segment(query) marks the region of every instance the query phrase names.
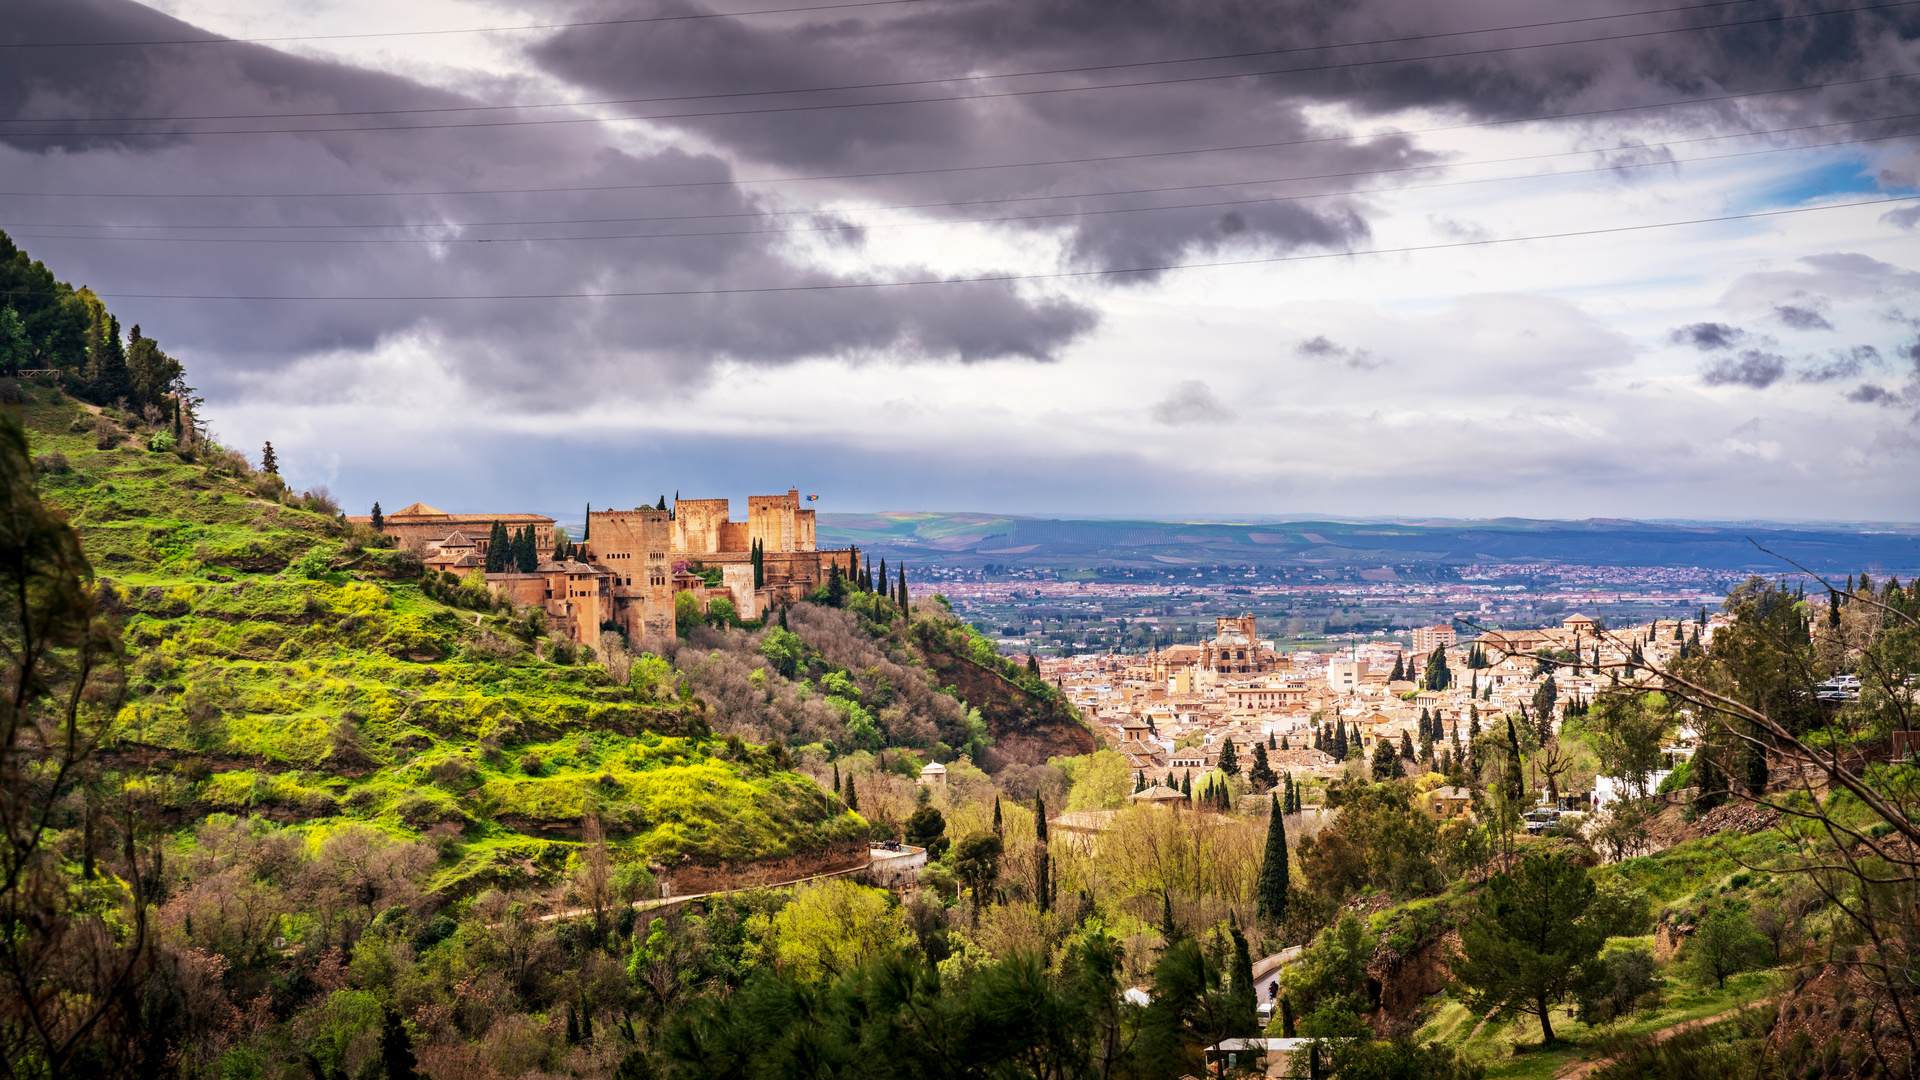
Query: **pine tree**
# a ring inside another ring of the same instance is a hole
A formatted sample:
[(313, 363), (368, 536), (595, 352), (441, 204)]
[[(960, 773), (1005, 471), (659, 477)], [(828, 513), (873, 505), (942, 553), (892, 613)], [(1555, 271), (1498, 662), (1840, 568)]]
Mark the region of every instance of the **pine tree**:
[(1229, 737), (1224, 740), (1218, 757), (1217, 766), (1221, 772), (1229, 776), (1239, 775), (1240, 767), (1232, 739)]
[(1269, 825), (1263, 861), (1257, 884), (1257, 910), (1259, 918), (1269, 923), (1280, 923), (1286, 919), (1290, 881), (1289, 855), (1283, 816), (1278, 800), (1271, 797)]
[(384, 517), (380, 504), (377, 500), (373, 505), (371, 513), (371, 526), (375, 532), (384, 532)]
[(261, 468), (262, 472), (269, 475), (278, 475), (277, 468), (277, 457), (270, 441), (264, 444)]

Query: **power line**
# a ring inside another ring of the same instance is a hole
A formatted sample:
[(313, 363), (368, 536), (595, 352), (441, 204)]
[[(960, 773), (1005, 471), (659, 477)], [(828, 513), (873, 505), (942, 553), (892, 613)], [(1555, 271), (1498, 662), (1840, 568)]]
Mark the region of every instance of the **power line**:
[[(335, 127), (207, 129), (188, 131), (74, 131), (4, 132), (6, 138), (119, 138), (278, 134), (328, 134), (550, 126), (797, 113), (935, 103), (1030, 97), (1361, 68), (1384, 65), (1502, 54), (1562, 46), (1614, 42), (1914, 6), (1919, 0), (1896, 0), (1892, 3), (1796, 14), (1786, 14), (1693, 27), (1682, 27), (1559, 41), (1307, 66), (1087, 85), (843, 103), (795, 105), (606, 117), (565, 117), (524, 120), (493, 120), (453, 123)], [(71, 122), (58, 118), (39, 120), (9, 120), (5, 123), (38, 123)], [(814, 93), (842, 87), (810, 89), (760, 93)], [(929, 82), (942, 83), (959, 80), (943, 79)]]
[(242, 38), (218, 37), (95, 42), (46, 42), (0, 43), (1, 49), (127, 47), (193, 45), (223, 45), (432, 36), (530, 31), (661, 23), (687, 22), (763, 15), (891, 6), (924, 2), (920, 0), (852, 0), (848, 2), (811, 6), (763, 9), (737, 12), (720, 12), (491, 27), (456, 28), (432, 30), (373, 32), (343, 34), (300, 35)]
[(47, 191), (0, 191), (0, 197), (202, 200), (438, 197), (652, 190), (888, 178), (1111, 162), (1352, 142), (1397, 135), (1420, 135), (1482, 129), (1553, 120), (1581, 119), (1877, 83), (1920, 76), (1920, 70), (1886, 75), (1652, 103), (1408, 129), (1386, 133), (1352, 134), (1270, 142), (990, 164), (811, 175), (609, 185), (575, 185), (543, 187), (393, 191), (248, 193), (131, 193)]
[(89, 123), (311, 118), (437, 114), (463, 112), (492, 112), (529, 109), (578, 108), (879, 89), (987, 81), (1287, 55), (1328, 50), (1425, 41), (1691, 11), (1751, 3), (1756, 0), (1711, 0), (1703, 4), (1427, 34), (1163, 59), (921, 79), (735, 92), (498, 105), (445, 106), (396, 109), (156, 116), (12, 118), (6, 122), (72, 122)]
[[(1683, 159), (1637, 162), (1552, 173), (1540, 173), (1294, 195), (1284, 195), (1139, 207), (1057, 211), (972, 218), (757, 229), (709, 230), (668, 233), (626, 233), (521, 237), (420, 237), (262, 238), (236, 237), (111, 236), (94, 234), (14, 233), (19, 239), (59, 239), (80, 241), (233, 244), (395, 244), (438, 245), (504, 243), (589, 242), (625, 240), (654, 240), (769, 235), (799, 235), (885, 228), (915, 228), (1017, 222), (1260, 205), (1372, 194), (1383, 194), (1531, 180), (1548, 180), (1600, 173), (1793, 152), (1920, 136), (1918, 131), (1883, 137), (1747, 151)], [(33, 227), (111, 227), (115, 226), (26, 226)]]
[(114, 299), (274, 302), (417, 302), (651, 298), (820, 292), (1107, 277), (1185, 270), (1279, 264), (1376, 255), (1405, 254), (1646, 231), (1695, 225), (1769, 218), (1838, 209), (1916, 201), (1920, 195), (1915, 195), (1650, 223), (1521, 236), (1383, 248), (1104, 269), (823, 284), (696, 289), (504, 294), (370, 295), (176, 294), (96, 291), (97, 296)]
[[(813, 208), (699, 214), (450, 222), (262, 224), (150, 224), (0, 221), (1, 228), (137, 229), (187, 231), (266, 231), (356, 229), (446, 229), (581, 224), (614, 224), (780, 217), (952, 208), (1224, 188), (1396, 174), (1588, 156), (1607, 152), (1583, 149), (1485, 159), (1338, 172), (1113, 190), (860, 207), (831, 212)], [(1826, 142), (1566, 171), (1204, 203), (1087, 210), (993, 218), (691, 233), (442, 239), (428, 238), (349, 238), (308, 241), (285, 240), (233, 241), (207, 238), (129, 237), (35, 234), (37, 238), (128, 240), (196, 239), (202, 242), (452, 243), (651, 238), (843, 231), (847, 229), (1028, 220), (1033, 218), (1083, 216), (1264, 203), (1571, 176), (1633, 168), (1685, 164), (1880, 142), (1913, 137), (1920, 132), (1904, 132), (1891, 135), (1834, 140)], [(1920, 113), (1907, 113), (1666, 141), (1666, 146), (1793, 133), (1855, 124), (1915, 119)]]

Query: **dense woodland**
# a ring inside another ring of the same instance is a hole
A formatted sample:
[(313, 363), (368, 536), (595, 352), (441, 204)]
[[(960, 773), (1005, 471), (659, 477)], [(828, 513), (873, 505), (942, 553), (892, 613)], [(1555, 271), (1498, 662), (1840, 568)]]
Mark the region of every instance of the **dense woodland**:
[[(1348, 752), (1346, 774), (1327, 783), (1274, 771), (1259, 743), (1190, 779), (1190, 810), (1131, 805), (1143, 780), (1111, 749), (1039, 762), (996, 750), (1006, 700), (1025, 701), (1032, 723), (1076, 721), (1036, 672), (1005, 659), (932, 598), (904, 608), (890, 581), (842, 581), (762, 622), (702, 616), (650, 652), (611, 633), (578, 649), (474, 581), (431, 574), (373, 530), (349, 528), (323, 492), (298, 493), (193, 425), (178, 367), (138, 334), (129, 345), (86, 291), (66, 289), (9, 246), (4, 264), (12, 370), (61, 370), (0, 383), (0, 630), (8, 691), (0, 708), (0, 1067), (14, 1077), (364, 1078), (968, 1076), (1164, 1080), (1229, 1072), (1202, 1050), (1230, 1036), (1305, 1037), (1321, 1075), (1347, 1077), (1553, 1076), (1582, 1057), (1601, 1061), (1594, 1076), (1909, 1076), (1920, 1033), (1911, 951), (1919, 940), (1920, 774), (1893, 754), (1891, 735), (1912, 730), (1920, 595), (1895, 581), (1749, 581), (1725, 601), (1732, 622), (1664, 672), (1637, 663), (1593, 703), (1539, 697), (1524, 714), (1474, 716), (1471, 737)], [(933, 858), (905, 896), (849, 876), (785, 886), (754, 885), (751, 867), (804, 868), (874, 840), (924, 846)], [(1636, 796), (1615, 811), (1530, 836), (1521, 814), (1580, 771), (1617, 777)], [(1270, 1021), (1257, 1013), (1253, 963), (1295, 945)], [(1664, 792), (1649, 790), (1664, 742), (1693, 731), (1702, 748)], [(661, 896), (693, 870), (736, 873), (739, 886), (690, 903)], [(1007, 699), (969, 701), (932, 672), (962, 659)], [(1443, 784), (1471, 790), (1473, 817), (1436, 821), (1423, 796)], [(1061, 812), (1113, 811), (1095, 834), (1048, 829)], [(1858, 700), (1817, 691), (1834, 674), (1858, 675)], [(944, 789), (915, 783), (924, 762), (948, 766)]]

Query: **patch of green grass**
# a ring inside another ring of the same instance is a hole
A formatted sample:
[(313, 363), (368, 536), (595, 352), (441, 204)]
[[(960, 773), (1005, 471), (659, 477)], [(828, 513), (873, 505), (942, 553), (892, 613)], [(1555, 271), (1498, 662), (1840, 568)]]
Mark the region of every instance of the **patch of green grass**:
[(1607, 1027), (1591, 1027), (1576, 1020), (1568, 1009), (1556, 1009), (1551, 1016), (1557, 1044), (1542, 1049), (1537, 1018), (1488, 1023), (1472, 1035), (1480, 1020), (1460, 1003), (1443, 994), (1437, 1013), (1414, 1034), (1417, 1041), (1438, 1041), (1454, 1047), (1486, 1066), (1489, 1080), (1548, 1080), (1575, 1062), (1595, 1057), (1601, 1040), (1610, 1035), (1655, 1032), (1685, 1022), (1713, 1016), (1765, 999), (1777, 989), (1777, 974), (1763, 971), (1730, 976), (1724, 988), (1696, 987), (1671, 977), (1665, 980), (1665, 1000), (1660, 1006), (1634, 1013)]

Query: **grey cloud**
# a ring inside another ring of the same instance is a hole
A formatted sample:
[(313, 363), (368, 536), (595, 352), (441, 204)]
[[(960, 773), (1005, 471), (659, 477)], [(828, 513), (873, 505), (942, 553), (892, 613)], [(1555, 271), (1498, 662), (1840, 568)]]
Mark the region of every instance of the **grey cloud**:
[(1920, 219), (1920, 204), (1885, 212), (1879, 217), (1879, 221), (1891, 224), (1904, 230), (1912, 230)]
[(1846, 395), (1847, 400), (1858, 403), (1879, 404), (1897, 404), (1898, 396), (1876, 384), (1870, 383), (1863, 383)]
[(1786, 371), (1785, 357), (1752, 349), (1741, 351), (1736, 357), (1721, 357), (1703, 368), (1702, 381), (1711, 386), (1738, 385), (1756, 389), (1767, 388), (1782, 378)]
[(1800, 330), (1834, 330), (1832, 324), (1817, 310), (1809, 306), (1800, 306), (1785, 304), (1777, 304), (1774, 308), (1776, 316), (1782, 323), (1790, 328)]
[(1712, 322), (1699, 322), (1674, 329), (1669, 334), (1669, 343), (1689, 345), (1703, 351), (1728, 349), (1746, 339), (1749, 334), (1744, 330), (1724, 323)]
[[(1499, 37), (1449, 37), (1437, 56), (1403, 63), (1403, 45), (1353, 46), (1391, 25), (1395, 35), (1443, 34), (1539, 19), (1538, 8), (1519, 0), (1461, 6), (1382, 1), (1195, 5), (1174, 0), (977, 0), (967, 3), (800, 15), (776, 21), (705, 20), (660, 27), (598, 27), (561, 31), (528, 53), (552, 75), (613, 97), (733, 96), (686, 101), (671, 111), (730, 114), (663, 119), (743, 159), (797, 172), (918, 174), (851, 177), (820, 185), (819, 191), (922, 201), (992, 197), (1045, 198), (1004, 227), (1063, 232), (1073, 267), (1105, 270), (1160, 265), (1236, 245), (1341, 248), (1368, 238), (1367, 205), (1335, 199), (1231, 208), (1183, 206), (1184, 202), (1262, 199), (1276, 194), (1260, 180), (1331, 173), (1359, 185), (1368, 171), (1433, 161), (1414, 139), (1399, 135), (1211, 155), (1152, 157), (1173, 148), (1307, 140), (1337, 132), (1309, 119), (1316, 107), (1333, 102), (1362, 116), (1418, 106), (1489, 119), (1648, 104), (1685, 96), (1869, 77), (1899, 69), (1878, 42), (1914, 17), (1900, 10), (1693, 31), (1702, 17), (1692, 11), (1648, 12), (1611, 0), (1582, 13), (1635, 12), (1635, 29), (1688, 31), (1551, 48), (1485, 51)], [(1670, 128), (1707, 128), (1779, 114), (1792, 122), (1856, 115), (1855, 97), (1920, 102), (1914, 88), (1901, 83), (1666, 113)], [(1602, 159), (1614, 169), (1672, 160), (1670, 152), (1596, 120), (1608, 143)], [(926, 174), (929, 158), (959, 166), (1129, 153), (1150, 156), (1072, 166)], [(1167, 58), (1268, 50), (1281, 54), (1168, 65)], [(625, 10), (610, 0), (578, 6), (555, 3), (572, 15)], [(1202, 193), (1142, 190), (1197, 182), (1218, 185)], [(1055, 71), (1012, 79), (981, 79), (982, 72)], [(955, 82), (905, 86), (884, 84), (941, 77)], [(701, 11), (691, 0), (676, 0), (665, 11)], [(1788, 0), (1784, 12), (1810, 11), (1811, 0)], [(1153, 68), (1098, 67), (1145, 61)]]
[(1151, 407), (1150, 414), (1155, 423), (1172, 426), (1220, 422), (1232, 419), (1235, 414), (1216, 397), (1207, 383), (1200, 380), (1188, 380), (1175, 385), (1163, 399)]
[(1858, 345), (1846, 350), (1835, 349), (1829, 351), (1829, 359), (1825, 362), (1802, 370), (1797, 377), (1803, 382), (1819, 383), (1854, 377), (1860, 374), (1866, 365), (1879, 363), (1881, 358), (1878, 349), (1871, 345)]
[[(75, 229), (15, 229), (19, 243), (67, 278), (109, 293), (413, 296), (634, 292), (688, 295), (594, 299), (204, 303), (112, 299), (115, 311), (156, 331), (216, 397), (247, 387), (263, 393), (301, 357), (369, 351), (413, 339), (430, 343), (453, 377), (481, 398), (502, 398), (531, 411), (578, 408), (580, 380), (592, 380), (598, 395), (641, 399), (703, 382), (717, 363), (783, 364), (810, 358), (881, 358), (910, 361), (1050, 360), (1097, 323), (1092, 308), (1010, 282), (867, 289), (863, 283), (942, 276), (910, 262), (835, 273), (812, 266), (777, 230), (812, 225), (831, 243), (858, 244), (863, 237), (844, 216), (779, 217), (766, 197), (733, 184), (734, 166), (720, 155), (669, 148), (635, 154), (614, 147), (596, 124), (393, 132), (39, 139), (0, 136), (0, 174), (18, 191), (240, 192), (439, 191), (565, 187), (596, 190), (333, 199), (128, 200), (7, 197), (7, 218), (60, 225), (128, 221), (168, 226), (295, 226), (279, 232), (171, 231), (190, 243), (33, 237)], [(238, 44), (215, 49), (115, 48), (81, 62), (65, 50), (13, 50), (0, 68), (0, 117), (450, 107), (480, 102), (375, 72)], [(0, 42), (201, 37), (201, 31), (124, 0), (13, 0), (0, 24)], [(205, 242), (238, 238), (298, 239), (292, 244)], [(316, 120), (315, 127), (393, 121)], [(392, 243), (425, 236), (436, 244)]]
[(1388, 363), (1388, 359), (1376, 356), (1364, 348), (1353, 348), (1335, 343), (1323, 334), (1297, 343), (1294, 350), (1297, 355), (1335, 364), (1355, 370), (1374, 370)]

